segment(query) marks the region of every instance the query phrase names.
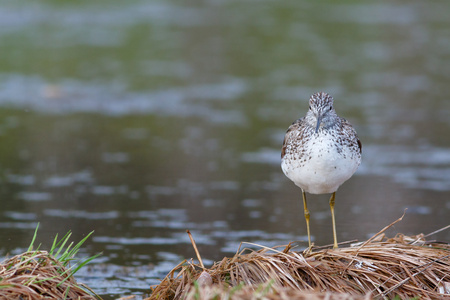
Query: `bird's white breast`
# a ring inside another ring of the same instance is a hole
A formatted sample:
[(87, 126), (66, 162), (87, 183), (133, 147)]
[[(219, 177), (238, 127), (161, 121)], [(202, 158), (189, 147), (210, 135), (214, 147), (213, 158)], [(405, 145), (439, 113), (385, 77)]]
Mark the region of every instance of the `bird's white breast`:
[(314, 194), (322, 194), (335, 192), (341, 184), (342, 184), (352, 176), (361, 162), (361, 158), (359, 153), (355, 153), (355, 149), (345, 143), (337, 143), (336, 138), (332, 132), (319, 134), (315, 133), (314, 137), (303, 143), (292, 145), (290, 149), (287, 149), (286, 155), (283, 157), (281, 166), (283, 171), (288, 178), (305, 191)]

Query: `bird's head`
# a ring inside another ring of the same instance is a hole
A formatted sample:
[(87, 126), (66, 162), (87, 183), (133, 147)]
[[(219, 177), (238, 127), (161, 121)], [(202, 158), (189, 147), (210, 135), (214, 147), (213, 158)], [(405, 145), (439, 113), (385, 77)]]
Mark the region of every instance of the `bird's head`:
[(310, 98), (309, 103), (309, 109), (306, 115), (305, 120), (309, 125), (315, 129), (316, 134), (320, 128), (328, 128), (334, 125), (338, 119), (335, 111), (333, 105), (333, 97), (326, 93), (322, 92), (314, 93)]

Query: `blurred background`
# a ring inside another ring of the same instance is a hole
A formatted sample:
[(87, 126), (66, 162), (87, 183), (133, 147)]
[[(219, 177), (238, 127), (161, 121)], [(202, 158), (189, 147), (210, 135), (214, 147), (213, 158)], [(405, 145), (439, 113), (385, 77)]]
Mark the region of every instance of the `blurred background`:
[[(356, 174), (339, 189), (336, 198), (336, 220), (339, 241), (367, 239), (406, 212), (404, 219), (388, 231), (388, 235), (429, 233), (450, 224), (450, 25), (448, 1), (379, 1), (375, 3), (356, 1), (191, 0), (65, 1), (0, 1), (0, 254), (4, 256), (20, 253), (28, 247), (36, 227), (40, 223), (37, 241), (43, 250), (49, 248), (56, 234), (63, 235), (70, 229), (76, 242), (94, 229), (94, 235), (84, 244), (82, 257), (104, 252), (90, 267), (80, 271), (78, 278), (107, 299), (134, 294), (143, 295), (180, 261), (196, 256), (185, 231), (190, 229), (206, 264), (234, 254), (242, 241), (274, 246), (299, 240), (299, 251), (308, 245), (300, 189), (285, 177), (280, 168), (280, 150), (285, 131), (292, 122), (306, 113), (310, 94), (323, 90), (334, 96), (336, 111), (354, 125), (363, 144), (363, 162)], [(327, 195), (309, 196), (312, 237), (317, 246), (332, 243), (331, 221)], [(449, 230), (434, 235), (429, 238), (450, 242)]]

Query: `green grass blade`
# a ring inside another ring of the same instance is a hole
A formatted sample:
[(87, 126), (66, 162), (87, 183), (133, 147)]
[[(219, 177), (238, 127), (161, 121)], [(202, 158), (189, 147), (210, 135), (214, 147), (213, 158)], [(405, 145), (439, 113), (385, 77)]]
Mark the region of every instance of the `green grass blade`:
[(69, 254), (70, 257), (74, 257), (84, 243), (94, 232), (94, 230), (87, 235), (77, 244), (72, 249)]
[(67, 247), (64, 252), (59, 258), (56, 258), (65, 265), (70, 259), (69, 255), (71, 247), (72, 247), (73, 243), (72, 241)]
[(32, 240), (28, 248), (28, 249), (27, 253), (28, 252), (32, 251), (35, 240), (36, 239), (37, 233), (39, 226), (40, 223), (38, 223), (35, 230)]
[(71, 235), (71, 234), (70, 230), (60, 241), (57, 245), (57, 248), (59, 245), (59, 248), (56, 254), (54, 254), (54, 257), (57, 258), (59, 254), (64, 248), (65, 245), (68, 241)]
[(86, 240), (92, 235), (94, 231), (92, 231), (87, 235), (79, 242), (72, 248), (73, 243), (72, 243), (68, 246), (66, 250), (58, 259), (61, 263), (65, 266), (72, 260), (78, 252), (81, 247)]
[(54, 250), (56, 249), (57, 245), (58, 234), (57, 233), (54, 239), (51, 247), (49, 253), (51, 255), (53, 255)]
[(99, 253), (95, 255), (88, 258), (82, 262), (78, 263), (75, 268), (75, 266), (68, 269), (62, 274), (60, 275), (63, 275), (67, 273), (69, 273), (65, 279), (60, 282), (57, 286), (59, 286), (72, 276), (79, 270), (93, 260), (103, 254), (101, 253)]
[(86, 265), (90, 262), (95, 259), (101, 255), (103, 254), (101, 253), (99, 253), (95, 255), (88, 258), (82, 262), (78, 264), (76, 268), (71, 272), (69, 276), (73, 276), (77, 271)]
[(56, 250), (57, 247), (60, 247), (61, 243), (62, 243), (67, 240), (68, 236), (72, 235), (70, 230), (57, 242), (56, 242), (58, 235), (55, 236), (54, 243), (53, 242), (54, 246), (53, 249), (50, 250)]

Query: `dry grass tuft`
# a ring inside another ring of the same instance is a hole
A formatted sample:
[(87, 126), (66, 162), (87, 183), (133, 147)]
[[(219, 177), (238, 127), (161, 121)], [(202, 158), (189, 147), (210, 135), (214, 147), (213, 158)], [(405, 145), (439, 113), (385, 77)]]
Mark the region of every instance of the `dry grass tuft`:
[(409, 237), (400, 234), (388, 240), (382, 232), (365, 242), (338, 249), (315, 249), (311, 252), (292, 252), (290, 245), (276, 248), (261, 247), (258, 251), (247, 249), (242, 250), (234, 256), (215, 263), (210, 269), (204, 269), (199, 265), (185, 261), (176, 266), (159, 285), (152, 288), (152, 294), (149, 299), (262, 299), (384, 299), (409, 299), (417, 296), (423, 299), (441, 299), (450, 298), (450, 244), (426, 242), (423, 235)]
[[(83, 244), (93, 232), (85, 236), (81, 241), (76, 244), (69, 242), (71, 235), (70, 231), (58, 241), (58, 234), (54, 239), (53, 244), (49, 252), (37, 250), (33, 250), (39, 225), (38, 223), (30, 245), (25, 253), (6, 259), (0, 263), (0, 299), (25, 299), (29, 300), (40, 299), (97, 299), (95, 293), (86, 286), (82, 287), (76, 283), (74, 275), (78, 270), (100, 255), (100, 254), (95, 255), (84, 260), (79, 260), (74, 258)], [(70, 264), (75, 261), (77, 263), (71, 267)]]
[(97, 299), (77, 284), (74, 278), (61, 262), (56, 259), (46, 251), (29, 251), (5, 260), (0, 263), (0, 299)]

